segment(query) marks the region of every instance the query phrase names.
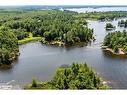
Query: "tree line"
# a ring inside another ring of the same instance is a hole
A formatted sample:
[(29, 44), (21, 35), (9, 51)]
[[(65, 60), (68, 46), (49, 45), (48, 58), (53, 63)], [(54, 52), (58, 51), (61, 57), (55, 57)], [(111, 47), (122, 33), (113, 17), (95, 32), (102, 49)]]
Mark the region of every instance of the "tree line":
[(92, 12), (82, 13), (79, 15), (77, 15), (85, 18), (88, 19), (93, 19), (101, 21), (111, 21), (119, 18), (126, 17), (127, 17), (127, 12), (125, 11), (109, 11), (105, 12)]

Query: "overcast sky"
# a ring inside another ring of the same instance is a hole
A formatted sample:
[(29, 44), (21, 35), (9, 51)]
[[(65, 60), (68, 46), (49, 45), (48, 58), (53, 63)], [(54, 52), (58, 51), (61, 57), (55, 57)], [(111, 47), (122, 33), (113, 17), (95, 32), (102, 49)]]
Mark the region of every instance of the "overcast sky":
[(0, 5), (127, 5), (127, 0), (0, 0)]

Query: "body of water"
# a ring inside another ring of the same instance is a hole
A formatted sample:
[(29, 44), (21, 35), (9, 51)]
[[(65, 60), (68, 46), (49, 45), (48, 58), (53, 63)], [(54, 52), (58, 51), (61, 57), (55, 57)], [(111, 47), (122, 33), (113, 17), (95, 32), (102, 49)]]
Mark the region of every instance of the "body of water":
[(114, 11), (127, 11), (127, 7), (123, 6), (125, 7), (110, 7), (106, 6), (108, 7), (100, 7), (94, 8), (94, 7), (80, 8), (67, 8), (66, 10), (74, 11), (80, 13), (93, 12), (101, 12)]
[[(50, 80), (53, 76), (58, 67), (65, 64), (69, 65), (73, 63), (74, 62), (85, 63), (85, 62), (97, 72), (104, 80), (108, 82), (108, 85), (115, 89), (119, 88), (122, 89), (127, 89), (127, 60), (126, 58), (116, 57), (109, 55), (109, 53), (103, 51), (100, 47), (100, 46), (103, 41), (104, 37), (108, 32), (113, 32), (111, 31), (105, 31), (105, 28), (106, 22), (92, 21), (88, 21), (89, 23), (89, 27), (94, 29), (94, 33), (96, 40), (95, 42), (94, 42), (90, 45), (82, 47), (72, 47), (68, 48), (53, 46), (48, 46), (44, 45), (39, 42), (33, 43), (29, 43), (22, 45), (20, 45), (20, 55), (17, 60), (15, 65), (10, 69), (6, 70), (0, 70), (0, 83), (6, 83), (13, 80), (15, 84), (23, 85), (31, 82), (32, 78), (37, 78), (38, 81), (46, 81)], [(110, 22), (114, 25), (117, 26), (118, 20)], [(122, 28), (116, 27), (116, 30), (124, 30), (124, 28)]]

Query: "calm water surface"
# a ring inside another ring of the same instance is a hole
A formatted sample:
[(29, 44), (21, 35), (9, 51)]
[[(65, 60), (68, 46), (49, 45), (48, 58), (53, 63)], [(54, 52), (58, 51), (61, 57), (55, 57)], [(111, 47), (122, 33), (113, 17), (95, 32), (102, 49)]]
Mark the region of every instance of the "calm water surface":
[[(90, 45), (82, 47), (75, 47), (67, 48), (51, 46), (47, 46), (40, 43), (41, 42), (31, 43), (25, 44), (20, 46), (20, 53), (21, 53), (15, 65), (11, 69), (7, 70), (0, 70), (0, 82), (5, 83), (9, 81), (13, 80), (14, 83), (21, 85), (23, 85), (30, 82), (32, 79), (32, 78), (36, 77), (38, 81), (46, 81), (50, 80), (53, 76), (55, 72), (58, 67), (64, 64), (70, 64), (73, 62), (77, 62), (82, 63), (87, 62), (87, 64), (95, 70), (104, 80), (108, 82), (108, 83), (111, 87), (116, 89), (119, 88), (126, 88), (127, 90), (127, 59), (125, 58), (124, 58), (109, 56), (107, 52), (103, 52), (100, 46), (104, 38), (104, 36), (110, 31), (105, 31), (104, 27), (105, 27), (106, 22), (90, 21), (89, 22), (89, 26), (90, 28), (94, 28), (94, 34), (96, 37), (96, 41)], [(111, 22), (115, 25), (117, 25), (118, 20), (117, 21), (113, 21)], [(116, 30), (124, 30), (124, 28), (118, 28), (118, 26)]]
[(95, 12), (101, 12), (114, 11), (127, 11), (127, 7), (103, 7), (95, 8), (90, 7), (86, 8), (70, 8), (66, 10), (74, 11), (80, 13), (93, 12), (97, 11)]

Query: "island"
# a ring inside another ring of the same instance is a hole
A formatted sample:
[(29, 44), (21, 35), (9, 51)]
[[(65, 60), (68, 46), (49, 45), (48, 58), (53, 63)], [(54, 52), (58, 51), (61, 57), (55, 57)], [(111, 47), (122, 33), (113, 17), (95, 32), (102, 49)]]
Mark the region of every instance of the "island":
[(114, 27), (111, 23), (106, 23), (106, 27), (104, 28), (108, 31), (113, 30), (115, 29), (115, 25)]
[(118, 21), (118, 25), (119, 27), (123, 27), (126, 28), (127, 26), (127, 20), (120, 20), (122, 21)]
[[(23, 6), (23, 7), (18, 9), (13, 8), (11, 9), (5, 8), (0, 10), (0, 61), (1, 81), (8, 82), (5, 84), (9, 84), (8, 80), (15, 80), (18, 84), (25, 85), (26, 81), (27, 83), (29, 78), (32, 82), (25, 86), (24, 89), (75, 89), (106, 89), (110, 88), (106, 85), (108, 84), (114, 88), (126, 88), (127, 84), (123, 85), (123, 81), (127, 81), (124, 79), (121, 84), (119, 82), (119, 73), (115, 76), (113, 70), (116, 71), (113, 67), (109, 69), (109, 66), (112, 65), (117, 62), (120, 62), (119, 58), (117, 61), (110, 58), (112, 62), (111, 64), (105, 64), (109, 62), (109, 61), (103, 54), (100, 49), (101, 42), (105, 34), (107, 34), (104, 39), (102, 49), (109, 51), (116, 55), (127, 55), (127, 31), (114, 31), (117, 30), (121, 30), (127, 28), (127, 20), (115, 20), (119, 18), (123, 19), (127, 17), (127, 11), (115, 11), (91, 12), (81, 13), (70, 11), (65, 8), (58, 8), (40, 9), (32, 7), (27, 8)], [(99, 71), (100, 75), (105, 76), (105, 81), (101, 78), (99, 76), (94, 70), (85, 63), (74, 63), (70, 65), (64, 65), (58, 68), (55, 73), (53, 78), (49, 80), (49, 74), (53, 74), (52, 73), (56, 67), (64, 63), (65, 60), (65, 64), (69, 64), (70, 60), (72, 62), (76, 60), (81, 61), (87, 60), (91, 62), (90, 64)], [(127, 69), (125, 68), (121, 68), (116, 70), (123, 73)], [(117, 28), (115, 24), (108, 23), (114, 21), (119, 21)], [(31, 78), (35, 76), (39, 78), (45, 78), (39, 81), (35, 78)], [(40, 41), (36, 43), (30, 43), (25, 45), (21, 45), (30, 42), (35, 41)], [(80, 45), (81, 46), (88, 46), (87, 48), (75, 47)], [(97, 39), (94, 43), (90, 43), (95, 40), (95, 35)], [(15, 63), (17, 63), (15, 67), (11, 68)], [(92, 65), (99, 62), (103, 65), (98, 64)], [(110, 78), (110, 75), (114, 75), (113, 78)], [(121, 66), (120, 64), (118, 66), (125, 67), (125, 65)], [(21, 55), (18, 59), (18, 57), (21, 52)], [(120, 75), (122, 77), (127, 74), (123, 74), (125, 75)], [(104, 31), (106, 30), (112, 30), (110, 31)], [(98, 27), (101, 26), (102, 28)], [(55, 45), (57, 46), (50, 46)]]
[(63, 67), (58, 68), (54, 76), (50, 81), (46, 82), (38, 82), (34, 79), (33, 78), (32, 83), (25, 86), (25, 89), (62, 89), (60, 90), (65, 89), (76, 89), (74, 90), (79, 89), (107, 89), (109, 88), (105, 83), (92, 69), (88, 67), (86, 63), (82, 64), (77, 63), (73, 63), (73, 64), (69, 66)]
[(102, 48), (103, 48), (113, 53), (113, 54), (122, 55), (126, 55), (127, 53), (127, 32), (125, 31), (119, 32), (121, 31), (115, 31), (117, 32), (112, 32), (107, 34), (104, 39)]

